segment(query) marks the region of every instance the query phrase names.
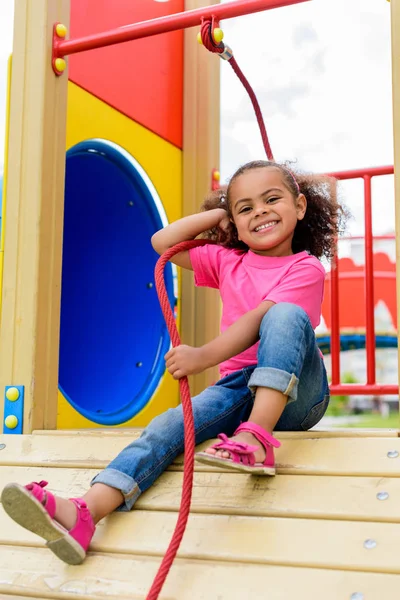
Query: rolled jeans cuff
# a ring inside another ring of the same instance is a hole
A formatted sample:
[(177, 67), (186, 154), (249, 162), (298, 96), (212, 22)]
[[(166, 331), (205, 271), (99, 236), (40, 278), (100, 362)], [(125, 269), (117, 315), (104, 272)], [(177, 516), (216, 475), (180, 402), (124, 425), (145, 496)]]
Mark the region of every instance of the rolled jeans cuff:
[(298, 386), (298, 379), (295, 374), (291, 374), (282, 370), (269, 367), (257, 367), (251, 375), (248, 384), (248, 386), (254, 394), (257, 387), (264, 387), (274, 389), (288, 396), (288, 404), (297, 400)]
[(117, 511), (130, 511), (141, 493), (141, 491), (135, 480), (126, 474), (115, 469), (107, 468), (95, 476), (90, 483), (91, 486), (96, 483), (101, 483), (107, 485), (120, 491), (124, 497), (124, 502), (117, 509)]

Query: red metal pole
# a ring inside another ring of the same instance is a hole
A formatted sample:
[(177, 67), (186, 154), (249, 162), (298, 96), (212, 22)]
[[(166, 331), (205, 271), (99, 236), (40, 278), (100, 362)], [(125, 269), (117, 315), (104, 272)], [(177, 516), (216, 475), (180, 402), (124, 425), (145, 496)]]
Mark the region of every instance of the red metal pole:
[(150, 20), (132, 24), (105, 32), (91, 35), (76, 39), (56, 41), (54, 45), (53, 59), (81, 52), (168, 32), (200, 25), (202, 18), (210, 18), (214, 17), (216, 21), (245, 15), (262, 11), (310, 1), (308, 0), (237, 0), (228, 3), (213, 5)]
[(369, 175), (370, 177), (384, 175), (390, 175), (394, 173), (394, 168), (392, 164), (387, 166), (359, 169), (345, 171), (333, 172), (327, 174), (339, 180), (345, 180), (358, 178), (362, 178), (366, 175)]
[(337, 247), (331, 263), (330, 280), (331, 320), (331, 355), (332, 377), (332, 386), (339, 385), (340, 383), (340, 339), (339, 316), (339, 283), (338, 264)]
[(372, 219), (371, 184), (371, 177), (368, 175), (364, 175), (364, 209), (365, 213), (364, 217), (365, 221), (365, 296), (366, 318), (366, 346), (367, 368), (367, 384), (375, 384), (376, 379), (375, 356), (375, 334), (374, 311), (373, 252)]
[(331, 395), (343, 395), (341, 394), (350, 395), (398, 395), (399, 391), (399, 386), (392, 384), (341, 384), (339, 385), (331, 385), (330, 388)]

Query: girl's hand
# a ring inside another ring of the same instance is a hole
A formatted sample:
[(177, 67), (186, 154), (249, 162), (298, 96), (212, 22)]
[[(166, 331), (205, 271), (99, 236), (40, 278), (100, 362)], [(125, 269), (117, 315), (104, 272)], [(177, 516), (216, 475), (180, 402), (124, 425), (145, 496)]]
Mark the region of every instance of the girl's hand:
[(166, 365), (167, 369), (174, 379), (179, 379), (185, 376), (193, 374), (197, 374), (205, 370), (209, 366), (205, 358), (203, 348), (197, 348), (185, 345), (181, 345), (172, 349), (165, 355)]
[(223, 209), (224, 213), (218, 224), (218, 227), (222, 230), (226, 232), (230, 224), (230, 220), (227, 212)]

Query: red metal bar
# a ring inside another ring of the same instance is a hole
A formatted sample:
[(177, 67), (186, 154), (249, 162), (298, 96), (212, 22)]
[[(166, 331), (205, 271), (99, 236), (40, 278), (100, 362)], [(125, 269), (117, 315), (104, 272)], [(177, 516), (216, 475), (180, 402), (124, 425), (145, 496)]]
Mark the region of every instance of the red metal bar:
[[(375, 235), (373, 236), (373, 240), (395, 240), (395, 234), (385, 234), (381, 235)], [(363, 235), (349, 235), (351, 236), (346, 236), (340, 237), (339, 241), (350, 240), (362, 240), (366, 237)]]
[(130, 41), (146, 37), (200, 25), (202, 18), (210, 18), (214, 17), (217, 21), (271, 9), (278, 8), (309, 1), (310, 0), (237, 0), (221, 4), (213, 5), (128, 25), (101, 33), (70, 40), (62, 40), (55, 43), (54, 58), (62, 58), (68, 55)]
[(330, 389), (331, 395), (340, 395), (344, 394), (349, 395), (398, 395), (399, 391), (399, 385), (383, 384), (343, 384), (335, 385), (331, 384)]
[[(399, 385), (380, 384), (376, 382), (375, 354), (374, 307), (374, 291), (373, 284), (374, 278), (389, 277), (395, 278), (396, 274), (378, 273), (373, 272), (373, 240), (394, 239), (395, 236), (391, 234), (373, 237), (372, 228), (371, 178), (375, 176), (390, 175), (394, 173), (394, 166), (386, 166), (328, 173), (339, 180), (362, 178), (364, 182), (364, 193), (365, 223), (364, 236), (350, 236), (339, 239), (365, 239), (365, 290), (366, 324), (367, 380), (367, 384), (340, 384), (340, 340), (339, 317), (339, 281), (338, 272), (333, 263), (330, 275), (331, 279), (331, 315), (332, 319), (331, 336), (332, 380), (330, 387), (331, 395), (345, 394), (350, 395), (362, 394), (367, 395), (399, 395)], [(364, 273), (350, 273), (349, 277), (364, 277)]]
[[(376, 271), (374, 273), (374, 279), (396, 279), (396, 273), (394, 272)], [(346, 279), (360, 279), (365, 277), (365, 273), (362, 271), (360, 272), (352, 272), (342, 273), (341, 276), (341, 280)]]
[(392, 164), (388, 166), (376, 167), (360, 169), (346, 171), (330, 172), (328, 175), (340, 180), (344, 180), (360, 178), (364, 178), (365, 175), (369, 175), (370, 177), (384, 175), (390, 175), (394, 173), (394, 168)]
[(331, 311), (331, 356), (332, 378), (332, 385), (336, 385), (340, 384), (340, 340), (339, 317), (339, 283), (338, 260), (337, 252), (336, 251), (331, 263), (330, 281), (331, 283), (330, 289)]
[(366, 319), (366, 346), (367, 368), (367, 384), (375, 384), (376, 380), (375, 355), (375, 334), (374, 311), (373, 252), (372, 219), (371, 178), (369, 175), (364, 175), (364, 209), (365, 231), (365, 297)]

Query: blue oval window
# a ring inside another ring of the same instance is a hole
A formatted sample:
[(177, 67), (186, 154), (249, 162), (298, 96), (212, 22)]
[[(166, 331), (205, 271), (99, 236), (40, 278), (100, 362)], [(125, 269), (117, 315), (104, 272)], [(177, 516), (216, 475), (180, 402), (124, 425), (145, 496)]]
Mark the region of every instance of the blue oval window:
[[(94, 422), (106, 425), (122, 424), (134, 416), (149, 402), (165, 370), (164, 354), (168, 351), (170, 340), (159, 304), (154, 282), (154, 269), (158, 256), (152, 248), (150, 240), (153, 233), (165, 225), (166, 220), (160, 200), (147, 175), (136, 161), (120, 147), (103, 140), (88, 140), (77, 145), (67, 152), (62, 274), (59, 386), (65, 397), (79, 413)], [(175, 303), (175, 270), (168, 264), (165, 271), (165, 279), (171, 306)]]

